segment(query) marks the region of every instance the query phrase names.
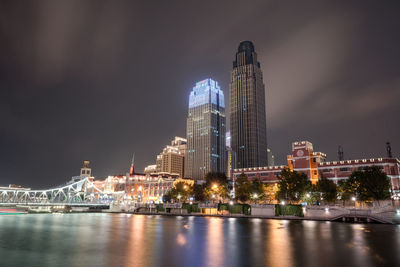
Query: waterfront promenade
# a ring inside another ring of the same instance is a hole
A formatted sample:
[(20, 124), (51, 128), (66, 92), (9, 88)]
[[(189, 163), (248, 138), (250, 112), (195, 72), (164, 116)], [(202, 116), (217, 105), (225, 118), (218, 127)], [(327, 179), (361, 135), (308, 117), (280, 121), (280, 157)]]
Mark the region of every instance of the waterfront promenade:
[(227, 210), (218, 210), (218, 204), (209, 204), (201, 206), (200, 211), (196, 212), (191, 212), (187, 209), (182, 207), (182, 203), (164, 204), (166, 211), (158, 211), (156, 205), (144, 204), (139, 204), (130, 206), (116, 205), (112, 205), (109, 210), (105, 210), (105, 212), (118, 213), (147, 214), (156, 215), (179, 216), (205, 216), (233, 218), (251, 218), (274, 219), (304, 220), (327, 221), (352, 222), (380, 223), (387, 224), (400, 224), (400, 207), (387, 206), (378, 208), (362, 208), (334, 206), (308, 206), (302, 208), (302, 216), (284, 215), (276, 215), (275, 209), (275, 205), (250, 205), (249, 213), (234, 213)]

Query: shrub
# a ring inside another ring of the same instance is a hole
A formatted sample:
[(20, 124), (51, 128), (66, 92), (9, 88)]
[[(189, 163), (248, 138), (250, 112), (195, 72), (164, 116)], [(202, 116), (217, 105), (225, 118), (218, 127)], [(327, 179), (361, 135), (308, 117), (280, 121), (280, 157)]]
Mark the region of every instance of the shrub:
[(275, 204), (275, 214), (276, 216), (287, 215), (302, 217), (304, 217), (303, 210), (301, 205), (281, 205), (277, 204), (276, 206)]
[(157, 204), (156, 207), (157, 212), (165, 212), (165, 207), (164, 209), (163, 204)]

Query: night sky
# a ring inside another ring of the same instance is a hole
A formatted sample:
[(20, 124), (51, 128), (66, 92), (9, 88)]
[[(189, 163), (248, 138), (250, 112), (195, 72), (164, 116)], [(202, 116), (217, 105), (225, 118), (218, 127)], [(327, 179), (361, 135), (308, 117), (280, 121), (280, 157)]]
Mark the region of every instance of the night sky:
[(12, 183), (39, 188), (44, 188), (65, 182), (78, 173), (84, 159), (90, 160), (94, 175), (99, 178), (128, 171), (131, 158), (134, 151), (136, 169), (141, 172), (147, 164), (155, 164), (156, 155), (176, 136), (185, 137), (187, 109), (189, 92), (197, 81), (211, 77), (220, 83), (228, 103), (230, 71), (239, 42), (245, 40), (253, 41), (263, 71), (266, 94), (268, 141), (278, 164), (284, 164), (293, 141), (306, 140), (313, 142), (315, 150), (327, 153), (329, 160), (337, 160), (337, 145), (343, 145), (345, 159), (386, 156), (385, 143), (391, 141), (394, 156), (400, 157), (400, 6), (394, 1), (200, 1), (49, 1), (0, 1), (0, 186)]

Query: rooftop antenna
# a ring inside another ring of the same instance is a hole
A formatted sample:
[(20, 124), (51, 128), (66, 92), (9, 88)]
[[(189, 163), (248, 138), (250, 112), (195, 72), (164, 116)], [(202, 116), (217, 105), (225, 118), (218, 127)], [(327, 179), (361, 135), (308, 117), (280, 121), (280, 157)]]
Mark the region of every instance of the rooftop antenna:
[(344, 159), (344, 152), (342, 146), (339, 145), (338, 148), (338, 159), (339, 161), (343, 161)]
[(386, 142), (386, 146), (387, 156), (388, 158), (392, 158), (392, 155), (391, 146), (390, 142)]
[(132, 176), (134, 173), (134, 152), (133, 154), (131, 164), (129, 174)]

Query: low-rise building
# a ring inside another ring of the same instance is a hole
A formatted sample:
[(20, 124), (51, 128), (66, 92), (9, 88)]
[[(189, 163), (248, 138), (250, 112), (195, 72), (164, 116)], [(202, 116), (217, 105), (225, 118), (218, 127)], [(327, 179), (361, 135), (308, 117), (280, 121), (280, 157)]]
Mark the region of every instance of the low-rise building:
[(377, 166), (390, 178), (393, 192), (400, 193), (400, 160), (395, 158), (382, 158), (360, 159), (336, 161), (326, 161), (326, 154), (319, 152), (314, 152), (312, 143), (307, 141), (301, 141), (292, 143), (292, 154), (287, 156), (288, 165), (272, 166), (265, 166), (250, 168), (234, 169), (233, 173), (234, 179), (242, 173), (246, 174), (249, 179), (253, 179), (257, 178), (266, 183), (274, 183), (278, 182), (278, 176), (284, 168), (288, 168), (292, 170), (305, 173), (310, 179), (312, 183), (316, 183), (321, 176), (328, 178), (336, 182), (338, 181), (347, 179), (353, 171), (372, 166)]

